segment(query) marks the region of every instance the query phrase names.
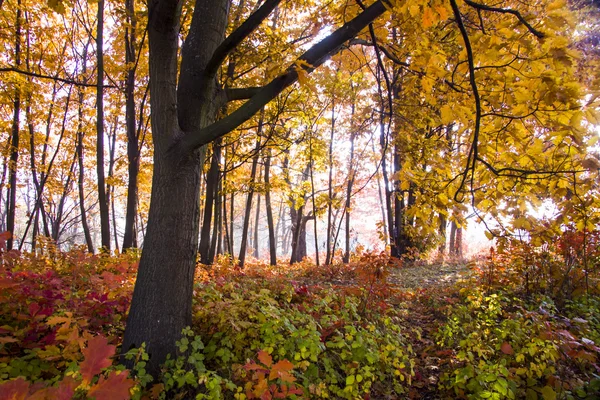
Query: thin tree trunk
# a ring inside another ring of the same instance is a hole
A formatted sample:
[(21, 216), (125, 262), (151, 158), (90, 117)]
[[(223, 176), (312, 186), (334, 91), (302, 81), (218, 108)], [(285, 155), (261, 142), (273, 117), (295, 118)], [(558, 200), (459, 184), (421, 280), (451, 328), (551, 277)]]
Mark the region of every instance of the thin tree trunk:
[[(114, 186), (107, 183), (106, 191), (107, 193), (107, 203), (111, 205), (112, 224), (113, 232), (113, 236), (115, 244), (115, 248), (118, 252), (119, 248), (118, 237), (114, 205)], [(115, 120), (112, 132), (109, 138), (109, 168), (108, 175), (111, 179), (113, 177), (115, 161), (116, 137), (117, 136), (116, 132), (118, 124), (118, 120)]]
[(239, 257), (240, 267), (244, 267), (247, 246), (249, 225), (252, 206), (252, 200), (255, 188), (254, 185), (256, 177), (260, 145), (260, 134), (262, 130), (264, 111), (263, 111), (259, 120), (258, 133), (258, 137), (255, 148), (255, 154), (253, 158), (251, 170), (251, 175), (249, 181), (249, 190), (246, 201), (245, 211)]
[(206, 265), (210, 265), (210, 238), (212, 217), (215, 204), (215, 200), (217, 193), (219, 174), (220, 144), (218, 141), (213, 144), (213, 150), (210, 167), (207, 174), (206, 185), (206, 194), (204, 206), (203, 222), (201, 230), (199, 250), (201, 262)]
[(260, 254), (259, 247), (259, 227), (260, 209), (261, 197), (260, 193), (257, 195), (256, 210), (254, 228), (254, 241), (253, 239), (254, 244), (253, 249), (254, 247), (254, 255), (253, 253), (254, 258), (258, 259)]
[(212, 232), (210, 248), (208, 256), (208, 264), (211, 265), (214, 263), (215, 254), (217, 250), (217, 244), (219, 235), (219, 231), (221, 224), (221, 206), (220, 199), (221, 197), (220, 192), (221, 180), (217, 177), (218, 181), (219, 181), (215, 189), (214, 204), (214, 210), (215, 214), (212, 228)]
[(137, 20), (135, 12), (135, 0), (125, 0), (127, 24), (124, 37), (125, 41), (125, 59), (126, 63), (129, 67), (125, 87), (126, 105), (125, 109), (126, 115), (127, 148), (128, 170), (128, 179), (125, 223), (122, 250), (124, 251), (133, 247), (137, 233), (135, 230), (135, 217), (137, 213), (138, 181), (140, 157), (139, 138), (139, 133), (136, 128), (135, 93), (135, 74), (136, 76), (135, 64), (137, 51), (136, 44), (136, 34)]
[(457, 225), (455, 221), (452, 221), (451, 225), (451, 229), (449, 242), (449, 246), (450, 252), (452, 255), (456, 255), (456, 237)]
[(103, 37), (104, 25), (104, 0), (99, 0), (97, 6), (98, 7), (97, 16), (96, 50), (97, 64), (97, 77), (96, 108), (97, 112), (96, 119), (97, 140), (96, 147), (97, 174), (98, 190), (98, 198), (100, 211), (101, 239), (103, 250), (110, 250), (111, 246), (111, 240), (108, 199), (107, 200), (104, 164), (104, 109), (103, 104), (104, 86), (103, 82), (104, 78)]
[[(351, 199), (355, 173), (354, 168), (354, 148), (355, 134), (353, 131), (350, 136), (350, 144), (349, 171), (349, 175), (347, 185), (345, 208), (345, 212), (346, 216), (345, 221), (345, 252), (343, 258), (343, 263), (349, 263), (350, 255), (350, 217)], [(352, 107), (352, 115), (354, 112), (354, 104)]]
[(266, 210), (267, 220), (269, 239), (269, 245), (270, 265), (274, 266), (277, 265), (277, 245), (273, 217), (271, 199), (270, 174), (271, 156), (271, 150), (270, 147), (267, 151), (267, 156), (265, 160), (265, 170), (264, 174), (265, 188), (265, 206)]
[(332, 247), (333, 228), (332, 223), (333, 189), (333, 143), (335, 128), (335, 101), (332, 102), (330, 137), (328, 156), (329, 160), (328, 191), (327, 216), (327, 227), (326, 250), (326, 258), (325, 265), (331, 265), (333, 256)]
[(446, 218), (440, 211), (439, 216), (439, 225), (440, 243), (438, 249), (439, 254), (442, 256), (444, 255), (446, 250), (447, 222)]
[[(7, 249), (10, 250), (13, 248), (13, 237), (15, 233), (16, 198), (17, 188), (17, 179), (19, 152), (19, 136), (20, 126), (19, 121), (21, 102), (20, 87), (16, 86), (14, 92), (12, 129), (11, 131), (9, 173), (9, 185), (7, 215), (7, 221), (6, 226), (8, 231), (13, 235), (7, 241)], [(21, 61), (21, 0), (17, 0), (17, 5), (15, 31), (15, 51), (14, 56), (15, 66), (19, 68)]]
[[(309, 148), (310, 156), (309, 162), (310, 168), (311, 190), (312, 197), (311, 195), (312, 203), (313, 215), (317, 214), (316, 210), (315, 197), (314, 173), (313, 168), (314, 163), (313, 159), (312, 140), (312, 134), (309, 139), (310, 141), (310, 150)], [(314, 234), (315, 253), (316, 265), (319, 266), (320, 264), (318, 242), (318, 236), (317, 219), (315, 218), (313, 226)], [(327, 249), (326, 265), (328, 264), (329, 256), (329, 245)], [(329, 230), (327, 236), (329, 241)]]
[[(85, 134), (83, 130), (83, 119), (84, 93), (82, 89), (78, 88), (79, 92), (78, 97), (78, 116), (77, 139), (77, 145), (76, 149), (78, 161), (78, 188), (79, 204), (82, 227), (84, 234), (86, 244), (89, 252), (94, 253), (94, 247), (88, 223), (87, 222), (87, 213), (85, 205), (85, 195), (84, 186), (85, 188), (84, 151), (83, 140)], [(85, 76), (87, 69), (86, 58), (87, 60), (87, 44), (83, 50), (83, 55), (82, 76)]]

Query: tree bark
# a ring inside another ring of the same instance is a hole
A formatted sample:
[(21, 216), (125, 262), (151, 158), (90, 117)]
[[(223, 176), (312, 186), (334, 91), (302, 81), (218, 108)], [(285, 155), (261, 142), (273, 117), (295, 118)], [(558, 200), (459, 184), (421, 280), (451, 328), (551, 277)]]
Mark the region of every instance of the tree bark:
[(220, 147), (219, 143), (215, 142), (213, 145), (213, 149), (210, 167), (207, 174), (206, 185), (206, 193), (202, 226), (201, 230), (199, 250), (201, 262), (206, 265), (210, 265), (210, 249), (211, 225), (217, 190), (219, 178), (219, 169)]
[(274, 266), (277, 265), (277, 243), (275, 233), (272, 209), (271, 198), (270, 176), (271, 154), (271, 150), (269, 147), (267, 150), (267, 155), (265, 159), (265, 169), (264, 173), (265, 189), (265, 206), (266, 210), (267, 220), (269, 239), (269, 247), (270, 265)]
[[(17, 191), (17, 179), (19, 152), (19, 136), (20, 126), (19, 122), (21, 102), (20, 87), (18, 86), (14, 89), (13, 112), (13, 117), (11, 133), (10, 148), (9, 175), (9, 190), (7, 198), (8, 202), (6, 229), (12, 234), (8, 239), (6, 244), (9, 251), (13, 248), (13, 237), (15, 233), (16, 195)], [(15, 29), (15, 51), (14, 56), (15, 66), (19, 67), (21, 63), (21, 1), (17, 0), (17, 5)]]
[[(144, 246), (127, 322), (123, 346), (124, 352), (145, 342), (150, 359), (147, 371), (157, 377), (159, 366), (169, 353), (175, 354), (175, 342), (185, 327), (191, 325), (193, 282), (198, 245), (199, 217), (199, 193), (203, 150), (184, 154), (170, 150), (174, 141), (183, 135), (181, 127), (204, 126), (213, 123), (219, 106), (214, 103), (215, 83), (213, 79), (201, 79), (202, 75), (194, 68), (203, 68), (223, 38), (227, 20), (228, 0), (197, 0), (191, 27), (182, 52), (180, 87), (184, 87), (194, 80), (201, 80), (202, 91), (185, 94), (177, 89), (177, 63), (181, 2), (153, 0), (149, 2), (148, 32), (150, 51), (150, 85), (154, 150), (154, 164), (150, 210)], [(198, 65), (189, 66), (192, 61)]]
[[(353, 131), (350, 136), (350, 141), (349, 172), (346, 194), (345, 211), (346, 216), (345, 217), (345, 252), (343, 258), (343, 263), (348, 264), (350, 257), (350, 214), (352, 190), (354, 181), (355, 170), (354, 169), (354, 148), (355, 134)], [(354, 105), (353, 108), (354, 111)]]
[[(85, 205), (85, 201), (84, 182), (85, 178), (84, 163), (84, 151), (83, 140), (85, 134), (83, 130), (83, 121), (84, 93), (82, 89), (78, 87), (78, 113), (77, 136), (77, 140), (76, 149), (78, 161), (78, 192), (79, 200), (80, 216), (86, 244), (89, 252), (94, 253), (94, 246), (87, 221), (87, 213)], [(82, 76), (85, 76), (87, 69), (86, 58), (87, 60), (87, 43), (84, 47), (83, 52)]]
[(262, 119), (263, 115), (261, 115), (258, 128), (258, 137), (255, 148), (255, 154), (253, 158), (249, 183), (249, 189), (246, 201), (245, 211), (242, 234), (239, 257), (240, 268), (244, 266), (246, 254), (248, 237), (248, 232), (252, 206), (252, 200), (255, 189), (254, 185), (256, 176), (260, 145), (260, 133), (262, 129), (263, 120)]
[(137, 24), (137, 20), (135, 12), (135, 0), (125, 0), (126, 14), (126, 20), (127, 24), (124, 37), (125, 41), (125, 59), (126, 63), (129, 67), (125, 86), (125, 92), (126, 102), (125, 111), (127, 142), (128, 178), (125, 223), (122, 249), (125, 251), (130, 248), (134, 247), (135, 238), (137, 234), (135, 230), (135, 218), (137, 211), (138, 185), (139, 165), (140, 161), (139, 132), (136, 128), (135, 89), (135, 83), (136, 69), (135, 65), (137, 50), (136, 46)]
[(335, 247), (335, 245), (332, 246), (333, 227), (332, 223), (333, 189), (333, 144), (335, 129), (335, 98), (332, 102), (331, 118), (330, 135), (330, 139), (328, 153), (329, 168), (328, 179), (328, 191), (327, 214), (327, 224), (326, 247), (326, 256), (325, 265), (329, 265), (332, 263), (333, 255), (332, 247)]
[(259, 227), (260, 211), (261, 197), (260, 192), (257, 196), (257, 200), (255, 210), (254, 236), (253, 245), (254, 252), (253, 253), (254, 258), (258, 259), (260, 255), (259, 244)]
[(104, 29), (104, 0), (98, 0), (97, 21), (96, 46), (97, 68), (96, 115), (96, 129), (97, 133), (96, 152), (98, 193), (98, 197), (100, 213), (101, 237), (101, 242), (103, 250), (110, 250), (111, 246), (111, 240), (108, 199), (107, 200), (104, 165), (104, 109), (103, 105), (104, 85), (103, 33)]

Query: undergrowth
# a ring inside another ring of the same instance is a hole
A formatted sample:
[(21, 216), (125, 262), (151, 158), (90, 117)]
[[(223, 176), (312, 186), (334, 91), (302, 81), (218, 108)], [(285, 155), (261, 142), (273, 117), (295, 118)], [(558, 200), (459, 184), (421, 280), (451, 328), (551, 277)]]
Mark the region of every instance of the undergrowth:
[[(154, 380), (145, 371), (148, 356), (142, 347), (128, 352), (135, 366), (130, 372), (118, 364), (118, 351), (137, 267), (136, 255), (90, 255), (81, 249), (63, 253), (47, 242), (36, 254), (2, 253), (0, 272), (0, 399), (26, 398), (167, 399), (176, 398), (229, 399), (313, 398), (352, 399), (459, 398), (521, 399), (592, 399), (600, 397), (599, 367), (600, 313), (597, 249), (590, 246), (594, 233), (582, 240), (571, 232), (550, 245), (538, 248), (518, 242), (469, 264), (472, 273), (456, 284), (400, 290), (398, 268), (404, 268), (403, 275), (436, 266), (403, 266), (382, 254), (361, 253), (354, 255), (349, 265), (315, 266), (309, 262), (273, 267), (255, 261), (242, 270), (225, 256), (213, 267), (199, 266), (194, 290), (192, 326), (185, 329), (177, 343), (178, 351), (163, 365), (161, 376)], [(589, 245), (584, 252), (578, 246)]]

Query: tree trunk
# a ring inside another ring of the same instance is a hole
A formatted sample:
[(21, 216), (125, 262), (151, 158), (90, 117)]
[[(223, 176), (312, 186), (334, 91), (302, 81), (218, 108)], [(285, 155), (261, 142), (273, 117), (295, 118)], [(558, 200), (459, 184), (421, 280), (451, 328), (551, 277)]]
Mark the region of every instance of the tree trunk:
[(201, 263), (207, 265), (211, 264), (209, 255), (211, 240), (210, 242), (211, 225), (219, 178), (219, 169), (220, 147), (219, 143), (215, 142), (213, 145), (213, 149), (210, 167), (207, 175), (206, 184), (206, 193), (202, 226), (201, 230), (199, 250)]
[[(343, 258), (343, 263), (349, 263), (350, 255), (350, 213), (352, 190), (354, 179), (355, 172), (354, 169), (354, 147), (355, 133), (353, 132), (350, 136), (350, 145), (349, 168), (348, 166), (349, 173), (347, 185), (345, 208), (345, 212), (346, 216), (345, 221), (345, 252)], [(354, 105), (352, 109), (354, 112)]]
[(111, 246), (111, 238), (108, 201), (106, 193), (106, 189), (104, 165), (104, 116), (103, 101), (104, 87), (103, 83), (104, 75), (103, 44), (104, 10), (104, 0), (99, 0), (97, 6), (98, 7), (97, 16), (96, 50), (97, 62), (97, 81), (96, 104), (97, 115), (96, 126), (97, 135), (96, 152), (97, 171), (98, 197), (100, 213), (101, 237), (102, 246), (104, 250), (110, 250)]
[(439, 227), (440, 243), (438, 249), (439, 254), (442, 256), (444, 255), (446, 250), (447, 223), (446, 216), (441, 213), (439, 213)]
[(335, 128), (335, 99), (332, 102), (331, 118), (330, 139), (328, 153), (329, 164), (328, 185), (327, 219), (326, 251), (326, 256), (325, 265), (329, 265), (332, 263), (334, 247), (335, 249), (335, 243), (332, 247), (333, 226), (332, 223), (333, 189), (333, 144)]
[[(222, 42), (227, 22), (229, 0), (196, 0), (190, 28), (181, 52), (180, 76), (178, 81), (178, 48), (182, 1), (151, 0), (148, 11), (148, 31), (150, 54), (151, 117), (154, 148), (154, 167), (150, 210), (144, 249), (140, 262), (123, 344), (124, 352), (145, 342), (150, 359), (146, 371), (157, 377), (159, 366), (168, 353), (174, 353), (176, 349), (175, 341), (179, 338), (184, 327), (191, 324), (194, 268), (198, 242), (200, 169), (203, 153), (195, 150), (229, 132), (250, 118), (286, 88), (298, 80), (298, 71), (292, 68), (266, 85), (230, 115), (214, 123), (217, 112), (223, 105), (223, 97), (216, 87), (216, 74), (222, 62), (230, 52), (248, 33), (232, 33), (233, 39)], [(363, 12), (304, 53), (298, 61), (309, 65), (307, 72), (320, 65), (371, 22), (386, 11), (387, 2), (377, 1), (366, 8)], [(250, 30), (264, 20), (280, 0), (266, 0), (248, 20)]]
[(252, 205), (252, 200), (255, 188), (254, 186), (255, 182), (258, 163), (258, 159), (260, 146), (260, 133), (262, 129), (263, 120), (261, 115), (258, 128), (258, 139), (255, 148), (255, 154), (253, 158), (249, 183), (249, 190), (246, 201), (245, 211), (239, 256), (240, 268), (244, 266), (247, 248), (248, 234), (250, 220)]
[(253, 254), (254, 258), (258, 259), (260, 255), (259, 244), (259, 227), (260, 211), (261, 197), (260, 192), (257, 196), (255, 219), (254, 228), (254, 238), (253, 243), (254, 243), (253, 247), (254, 251)]
[(193, 287), (199, 228), (199, 193), (203, 150), (183, 154), (170, 150), (174, 139), (183, 136), (182, 130), (206, 126), (214, 122), (219, 105), (215, 104), (215, 80), (204, 80), (202, 90), (186, 91), (199, 83), (190, 82), (202, 76), (194, 69), (204, 67), (223, 38), (227, 20), (229, 2), (225, 0), (197, 0), (191, 26), (182, 51), (180, 86), (177, 91), (177, 63), (181, 2), (150, 1), (149, 8), (150, 85), (154, 150), (154, 164), (151, 199), (147, 231), (127, 323), (123, 345), (124, 352), (145, 342), (150, 359), (146, 370), (157, 377), (160, 365), (169, 353), (175, 354), (175, 342), (181, 335), (182, 329), (191, 324)]
[[(9, 190), (7, 198), (8, 202), (6, 229), (12, 234), (7, 241), (7, 249), (10, 250), (13, 248), (13, 237), (15, 233), (16, 195), (17, 191), (17, 177), (19, 153), (19, 135), (20, 127), (19, 120), (21, 103), (20, 88), (17, 84), (14, 90), (13, 111), (13, 117), (11, 133), (10, 150), (9, 175)], [(14, 56), (15, 66), (19, 68), (21, 61), (21, 1), (17, 0), (17, 5), (15, 29), (15, 51)]]
[(450, 254), (452, 255), (456, 255), (456, 237), (457, 225), (455, 221), (452, 221), (451, 225), (451, 229), (449, 243)]
[(135, 64), (137, 51), (136, 46), (136, 32), (137, 20), (135, 12), (135, 0), (125, 0), (127, 24), (124, 37), (125, 41), (125, 59), (126, 63), (129, 67), (125, 86), (125, 92), (126, 102), (125, 111), (127, 142), (128, 178), (125, 223), (122, 249), (124, 252), (128, 249), (134, 247), (135, 238), (138, 234), (135, 230), (135, 218), (137, 211), (138, 181), (140, 157), (139, 140), (138, 132), (136, 128), (135, 93)]
[[(78, 113), (77, 140), (76, 149), (78, 161), (78, 192), (79, 200), (80, 216), (86, 244), (89, 252), (94, 253), (94, 247), (87, 221), (87, 212), (85, 206), (85, 201), (84, 182), (85, 178), (84, 163), (84, 151), (83, 140), (85, 134), (83, 130), (83, 121), (84, 93), (82, 89), (78, 87)], [(85, 76), (87, 70), (86, 66), (87, 52), (87, 43), (83, 50), (83, 62), (81, 75)]]
[(267, 220), (269, 239), (269, 245), (270, 265), (274, 266), (277, 265), (277, 253), (276, 249), (277, 245), (275, 233), (272, 209), (271, 198), (270, 194), (271, 190), (270, 185), (270, 176), (271, 154), (271, 150), (270, 147), (267, 151), (267, 156), (265, 160), (265, 170), (264, 174), (265, 188), (265, 206), (266, 210)]
[(215, 254), (217, 251), (217, 245), (219, 241), (220, 232), (220, 228), (222, 223), (221, 218), (221, 191), (221, 181), (217, 175), (218, 184), (215, 189), (214, 204), (214, 219), (212, 228), (211, 241), (208, 257), (208, 262), (211, 266), (214, 262)]

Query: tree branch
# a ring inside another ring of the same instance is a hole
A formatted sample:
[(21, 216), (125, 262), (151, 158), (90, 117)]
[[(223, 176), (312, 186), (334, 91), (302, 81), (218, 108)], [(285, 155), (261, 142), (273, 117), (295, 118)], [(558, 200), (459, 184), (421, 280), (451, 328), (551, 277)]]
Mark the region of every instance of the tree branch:
[(296, 62), (283, 73), (261, 89), (244, 104), (228, 116), (204, 128), (188, 132), (176, 143), (171, 146), (171, 150), (177, 150), (177, 154), (185, 154), (213, 141), (231, 131), (249, 119), (265, 105), (298, 79), (298, 71), (302, 69), (301, 73), (309, 73), (322, 64), (331, 56), (337, 53), (345, 42), (353, 38), (372, 21), (383, 14), (389, 6), (388, 0), (379, 0), (370, 6), (356, 17), (313, 46), (298, 58)]
[(545, 36), (543, 33), (537, 30), (530, 24), (526, 21), (519, 11), (507, 8), (503, 8), (495, 7), (477, 3), (471, 0), (465, 0), (466, 4), (478, 10), (482, 10), (501, 13), (506, 13), (511, 14), (517, 17), (522, 24), (525, 25), (530, 32), (537, 37), (541, 39)]
[(469, 79), (474, 98), (476, 111), (475, 122), (472, 145), (469, 151), (466, 164), (461, 181), (460, 185), (455, 194), (454, 198), (458, 202), (458, 196), (464, 186), (470, 171), (471, 173), (471, 187), (474, 177), (476, 162), (479, 159), (478, 154), (478, 145), (482, 114), (481, 100), (476, 80), (474, 57), (472, 48), (469, 37), (457, 4), (455, 0), (450, 0), (451, 6), (458, 26), (465, 45), (465, 49), (467, 54), (469, 73)]
[(282, 0), (268, 0), (247, 19), (220, 44), (213, 54), (205, 69), (205, 77), (213, 77), (217, 72), (218, 69), (229, 53), (233, 50), (260, 25), (270, 14), (273, 10)]
[[(33, 72), (21, 70), (14, 67), (3, 67), (5, 68), (0, 68), (0, 72), (12, 72), (24, 75), (43, 79), (47, 79), (65, 83), (68, 84), (81, 87), (97, 87), (97, 83), (91, 83), (81, 82), (74, 80), (60, 77), (56, 76), (45, 75)], [(102, 87), (109, 88), (114, 88), (117, 86), (109, 85), (105, 85)]]
[(246, 88), (226, 88), (225, 91), (226, 101), (228, 102), (238, 100), (244, 100), (249, 99), (258, 93), (263, 87), (250, 87)]

